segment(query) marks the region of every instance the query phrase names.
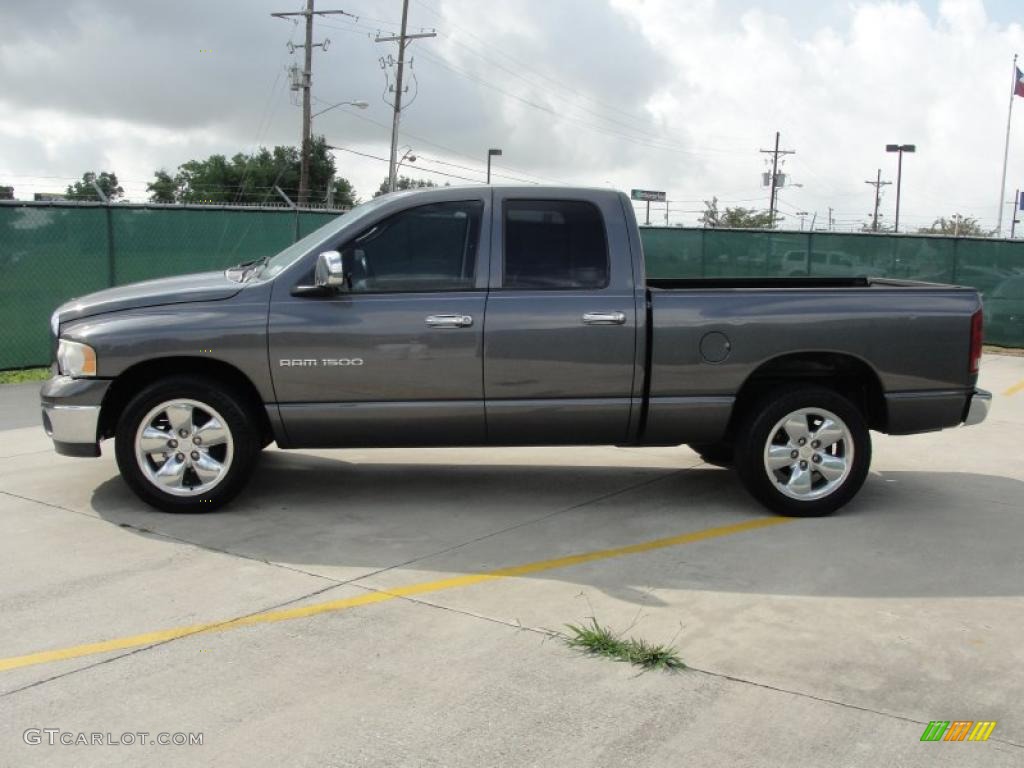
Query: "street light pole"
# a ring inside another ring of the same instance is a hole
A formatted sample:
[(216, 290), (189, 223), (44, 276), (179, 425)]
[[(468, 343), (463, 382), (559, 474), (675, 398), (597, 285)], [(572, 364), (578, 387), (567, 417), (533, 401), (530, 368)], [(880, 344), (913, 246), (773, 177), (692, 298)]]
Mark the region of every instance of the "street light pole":
[(886, 145), (886, 152), (894, 152), (898, 153), (898, 165), (895, 218), (894, 227), (894, 233), (899, 233), (899, 218), (900, 212), (901, 190), (902, 158), (904, 152), (911, 153), (916, 152), (916, 145), (910, 144), (890, 144)]
[(329, 106), (311, 115), (312, 119), (338, 107), (345, 106), (352, 106), (362, 110), (368, 108), (369, 104), (363, 100), (358, 100), (354, 101), (344, 101)]
[(492, 148), (488, 149), (487, 160), (487, 182), (488, 186), (491, 182), (491, 158), (494, 156), (502, 156), (502, 150), (498, 148)]
[(407, 147), (405, 151), (395, 166), (395, 173), (394, 184), (391, 185), (391, 191), (395, 191), (397, 187), (401, 165), (405, 162), (415, 162), (417, 158), (411, 147)]

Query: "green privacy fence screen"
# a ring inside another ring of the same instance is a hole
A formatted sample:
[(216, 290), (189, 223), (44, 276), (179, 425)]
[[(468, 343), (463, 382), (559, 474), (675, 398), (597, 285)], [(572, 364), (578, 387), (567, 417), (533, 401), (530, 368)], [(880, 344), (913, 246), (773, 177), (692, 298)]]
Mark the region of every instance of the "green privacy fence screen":
[[(49, 364), (48, 318), (54, 308), (68, 299), (110, 286), (158, 277), (219, 268), (274, 253), (337, 216), (336, 212), (208, 207), (7, 203), (0, 205), (0, 325), (3, 329), (0, 369)], [(653, 277), (842, 276), (866, 275), (956, 283), (978, 287), (985, 294), (986, 342), (1024, 348), (1024, 242), (923, 236), (696, 229), (644, 227), (642, 231), (648, 274)]]

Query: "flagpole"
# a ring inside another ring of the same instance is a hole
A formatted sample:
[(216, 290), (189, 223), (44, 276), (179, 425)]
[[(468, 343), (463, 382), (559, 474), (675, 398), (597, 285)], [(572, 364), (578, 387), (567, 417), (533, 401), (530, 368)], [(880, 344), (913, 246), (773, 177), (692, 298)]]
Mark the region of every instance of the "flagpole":
[(1015, 53), (1012, 66), (1013, 73), (1008, 115), (1006, 135), (1004, 150), (1004, 157), (998, 214), (997, 236), (1002, 237), (1002, 226), (1005, 203), (1005, 192), (1008, 158), (1011, 130), (1013, 104), (1016, 93), (1017, 81), (1017, 67), (1018, 55)]

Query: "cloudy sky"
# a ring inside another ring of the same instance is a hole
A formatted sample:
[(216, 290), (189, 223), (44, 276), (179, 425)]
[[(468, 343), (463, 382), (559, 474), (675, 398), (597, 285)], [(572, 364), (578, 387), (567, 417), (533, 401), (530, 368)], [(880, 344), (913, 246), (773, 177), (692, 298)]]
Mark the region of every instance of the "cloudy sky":
[[(487, 147), (502, 147), (497, 180), (606, 185), (668, 191), (671, 223), (695, 223), (702, 201), (715, 195), (729, 204), (766, 208), (768, 195), (761, 185), (766, 149), (781, 130), (783, 148), (796, 150), (784, 167), (791, 185), (781, 193), (781, 212), (807, 211), (826, 222), (830, 206), (841, 229), (860, 224), (871, 210), (875, 172), (895, 181), (895, 157), (884, 152), (886, 142), (916, 143), (919, 152), (905, 159), (902, 219), (912, 227), (958, 211), (995, 225), (1013, 54), (1024, 53), (1024, 15), (1019, 0), (759, 0), (410, 0), (410, 28), (437, 28), (438, 36), (412, 45), (415, 98), (403, 114), (402, 145), (413, 147), (415, 175), (439, 181), (482, 180)], [(269, 13), (299, 9), (300, 0), (0, 0), (0, 184), (13, 184), (17, 198), (61, 189), (85, 170), (114, 170), (132, 200), (144, 200), (153, 171), (199, 157), (298, 141), (301, 110), (292, 103), (286, 68), (301, 58), (286, 43), (302, 41), (302, 28)], [(318, 0), (317, 9), (342, 9), (354, 15), (318, 19), (315, 39), (331, 38), (329, 50), (314, 52), (314, 111), (344, 100), (367, 100), (369, 109), (336, 108), (314, 119), (314, 130), (339, 147), (337, 165), (367, 199), (385, 175), (391, 117), (380, 59), (396, 52), (395, 45), (374, 43), (374, 33), (396, 31), (401, 0)], [(1017, 99), (1007, 187), (1024, 186), (1024, 99)], [(895, 184), (884, 191), (882, 214), (891, 222)]]

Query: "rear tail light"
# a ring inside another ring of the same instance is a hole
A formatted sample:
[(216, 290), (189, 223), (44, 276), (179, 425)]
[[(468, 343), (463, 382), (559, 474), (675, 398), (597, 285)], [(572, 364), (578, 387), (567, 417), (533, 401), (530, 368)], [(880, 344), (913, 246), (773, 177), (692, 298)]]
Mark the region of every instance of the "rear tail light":
[(979, 372), (983, 340), (983, 317), (982, 310), (978, 309), (972, 316), (971, 321), (970, 350), (969, 355), (969, 373), (976, 374)]

